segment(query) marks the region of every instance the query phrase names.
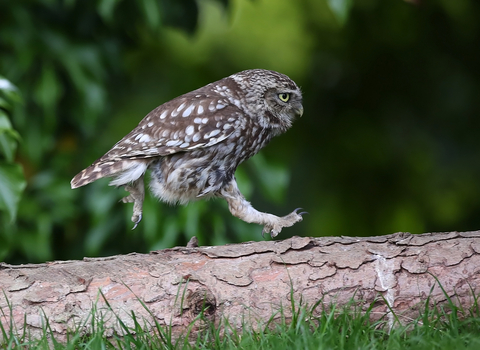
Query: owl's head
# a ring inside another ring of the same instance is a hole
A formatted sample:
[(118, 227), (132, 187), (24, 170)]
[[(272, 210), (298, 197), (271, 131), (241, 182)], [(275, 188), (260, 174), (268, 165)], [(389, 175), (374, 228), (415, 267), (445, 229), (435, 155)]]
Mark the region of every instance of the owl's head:
[(253, 69), (240, 72), (231, 77), (242, 86), (242, 90), (246, 92), (246, 104), (253, 113), (259, 118), (259, 122), (266, 127), (278, 128), (281, 133), (290, 128), (294, 120), (302, 116), (303, 112), (302, 97), (301, 91), (294, 81), (285, 75), (274, 71), (259, 69)]

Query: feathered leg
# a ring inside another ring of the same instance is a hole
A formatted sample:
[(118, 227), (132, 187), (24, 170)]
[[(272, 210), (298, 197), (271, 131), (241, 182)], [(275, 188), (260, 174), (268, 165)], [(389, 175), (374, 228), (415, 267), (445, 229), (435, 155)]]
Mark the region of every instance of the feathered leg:
[(140, 178), (128, 185), (125, 185), (125, 190), (131, 193), (120, 201), (124, 203), (134, 203), (133, 208), (133, 214), (131, 219), (135, 224), (132, 230), (136, 228), (139, 222), (142, 220), (143, 204), (145, 193), (143, 175)]
[(259, 224), (265, 226), (261, 234), (269, 233), (272, 238), (276, 237), (281, 231), (283, 227), (289, 227), (303, 220), (302, 215), (305, 213), (297, 213), (298, 209), (295, 210), (286, 216), (280, 217), (267, 213), (260, 212), (253, 208), (249, 202), (244, 197), (239, 190), (235, 179), (231, 179), (233, 180), (221, 190), (221, 195), (228, 203), (230, 212), (235, 216), (246, 222)]

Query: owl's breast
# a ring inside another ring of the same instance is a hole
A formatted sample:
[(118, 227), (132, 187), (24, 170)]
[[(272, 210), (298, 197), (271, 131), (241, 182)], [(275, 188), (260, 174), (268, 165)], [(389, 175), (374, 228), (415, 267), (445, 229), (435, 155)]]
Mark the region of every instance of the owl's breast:
[(269, 142), (271, 138), (269, 130), (261, 128), (251, 128), (248, 132), (240, 129), (224, 141), (210, 147), (186, 152), (179, 152), (175, 154), (158, 158), (151, 166), (152, 173), (150, 186), (154, 195), (169, 203), (186, 203), (193, 200), (210, 196), (214, 196), (228, 183), (232, 180), (237, 166), (244, 161), (254, 155)]

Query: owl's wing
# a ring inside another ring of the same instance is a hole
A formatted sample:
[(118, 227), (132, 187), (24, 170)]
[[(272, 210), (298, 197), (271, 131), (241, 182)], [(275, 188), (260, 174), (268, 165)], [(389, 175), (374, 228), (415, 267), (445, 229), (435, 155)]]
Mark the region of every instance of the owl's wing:
[(164, 156), (179, 152), (187, 152), (194, 149), (209, 147), (226, 139), (238, 129), (244, 121), (243, 113), (239, 108), (222, 97), (203, 94), (194, 92), (179, 97), (158, 107), (151, 112), (141, 121), (137, 127), (116, 144), (100, 159), (105, 161), (117, 159), (137, 159)]
[(103, 177), (113, 176), (127, 172), (125, 176), (115, 180), (110, 184), (119, 185), (137, 178), (145, 172), (149, 158), (168, 155), (180, 152), (187, 152), (195, 149), (210, 147), (228, 138), (238, 129), (244, 127), (245, 119), (242, 112), (238, 107), (219, 95), (202, 93), (198, 90), (178, 97), (158, 107), (152, 111), (127, 135), (113, 146), (111, 150), (74, 177), (71, 182), (72, 188), (83, 186)]

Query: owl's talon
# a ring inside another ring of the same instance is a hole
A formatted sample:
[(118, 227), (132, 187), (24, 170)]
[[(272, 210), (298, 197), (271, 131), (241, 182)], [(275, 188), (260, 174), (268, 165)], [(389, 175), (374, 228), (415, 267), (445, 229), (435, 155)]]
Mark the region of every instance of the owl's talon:
[(268, 234), (272, 237), (270, 238), (274, 238), (280, 231), (278, 231), (274, 236), (273, 230), (274, 230), (272, 225), (265, 225), (262, 231), (262, 238), (265, 239), (265, 234)]
[(140, 214), (139, 213), (138, 218), (139, 219), (135, 220), (135, 216), (132, 217), (132, 221), (134, 222), (134, 225), (132, 229), (133, 230), (135, 229), (142, 219), (142, 214)]
[(270, 225), (265, 225), (262, 231), (262, 238), (265, 239), (265, 234), (268, 234), (273, 238), (278, 235), (279, 231), (275, 233), (273, 227)]
[(285, 227), (290, 227), (294, 225), (294, 224), (303, 220), (302, 215), (308, 213), (306, 212), (296, 213), (303, 208), (298, 208), (294, 210), (294, 211), (287, 215), (282, 217), (275, 217), (275, 222), (265, 225), (264, 232), (270, 233), (271, 238), (276, 237), (281, 231)]

